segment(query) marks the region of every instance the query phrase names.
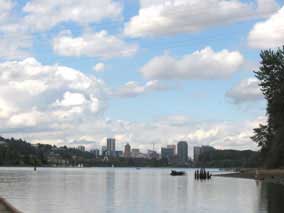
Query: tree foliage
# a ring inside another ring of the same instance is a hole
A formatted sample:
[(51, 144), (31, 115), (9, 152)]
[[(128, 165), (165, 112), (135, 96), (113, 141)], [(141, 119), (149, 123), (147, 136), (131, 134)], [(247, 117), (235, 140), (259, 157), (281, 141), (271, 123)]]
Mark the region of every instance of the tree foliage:
[(98, 157), (100, 158), (95, 157), (93, 153), (86, 151), (81, 151), (75, 148), (71, 148), (66, 146), (58, 147), (54, 145), (42, 144), (31, 144), (21, 139), (15, 139), (13, 138), (7, 139), (0, 136), (0, 166), (35, 166), (33, 165), (42, 166), (78, 166), (80, 163), (87, 167), (90, 166), (98, 166), (102, 167), (115, 165), (117, 167), (121, 166), (122, 167), (166, 167), (170, 166), (167, 161), (163, 160), (148, 159), (140, 158), (115, 158), (108, 160), (104, 160), (103, 156)]
[(284, 155), (283, 157), (284, 149), (284, 83), (284, 46), (275, 51), (269, 50), (262, 51), (260, 55), (261, 59), (261, 65), (258, 71), (255, 71), (255, 75), (259, 82), (260, 87), (262, 92), (264, 96), (267, 101), (267, 109), (266, 107), (268, 121), (266, 125), (260, 125), (259, 128), (254, 129), (254, 136), (251, 138), (261, 147), (261, 151), (265, 166), (270, 168), (274, 167), (278, 167), (284, 164)]
[(46, 144), (35, 144), (33, 145), (21, 139), (13, 139), (15, 138), (7, 139), (0, 136), (0, 166), (31, 166), (36, 165), (49, 165), (48, 158), (51, 156), (56, 156), (60, 159), (66, 160), (67, 161), (73, 163), (75, 157), (76, 161), (75, 163), (84, 163), (81, 161), (87, 162), (93, 159), (95, 157), (89, 152), (83, 152), (79, 150), (74, 148), (60, 147), (53, 146)]
[(245, 150), (241, 151), (237, 150), (223, 150), (213, 149), (211, 150), (207, 150), (201, 153), (199, 157), (199, 161), (195, 164), (196, 167), (221, 168), (242, 168), (246, 167), (250, 168), (259, 166), (259, 157), (258, 153), (250, 150)]

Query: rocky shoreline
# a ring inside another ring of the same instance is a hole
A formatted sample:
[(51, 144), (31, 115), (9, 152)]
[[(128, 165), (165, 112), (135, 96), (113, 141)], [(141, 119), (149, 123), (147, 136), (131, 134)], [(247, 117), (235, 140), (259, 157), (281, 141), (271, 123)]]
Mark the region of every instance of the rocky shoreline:
[(280, 184), (284, 186), (284, 169), (265, 170), (263, 169), (248, 169), (244, 170), (240, 170), (239, 172), (228, 173), (220, 174), (216, 174), (213, 176), (218, 177), (225, 177), (238, 178), (242, 178), (258, 180), (271, 183)]

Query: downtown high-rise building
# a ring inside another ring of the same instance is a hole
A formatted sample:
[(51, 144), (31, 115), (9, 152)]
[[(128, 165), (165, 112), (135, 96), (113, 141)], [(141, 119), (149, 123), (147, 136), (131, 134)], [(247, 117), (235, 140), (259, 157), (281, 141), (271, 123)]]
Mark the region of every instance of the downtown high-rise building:
[(124, 157), (126, 158), (130, 158), (131, 156), (131, 146), (127, 143), (124, 148)]
[(110, 156), (115, 156), (115, 150), (116, 152), (115, 145), (115, 138), (107, 138), (107, 155)]
[(174, 153), (175, 156), (176, 154), (176, 145), (175, 144), (174, 144), (167, 145), (167, 148), (169, 148), (173, 149)]
[(164, 159), (170, 160), (174, 158), (174, 149), (172, 148), (167, 148), (169, 147), (166, 148), (162, 147), (161, 150), (161, 158)]
[(177, 153), (178, 161), (181, 163), (186, 163), (188, 160), (188, 145), (186, 141), (180, 141), (179, 143), (178, 141), (177, 148)]

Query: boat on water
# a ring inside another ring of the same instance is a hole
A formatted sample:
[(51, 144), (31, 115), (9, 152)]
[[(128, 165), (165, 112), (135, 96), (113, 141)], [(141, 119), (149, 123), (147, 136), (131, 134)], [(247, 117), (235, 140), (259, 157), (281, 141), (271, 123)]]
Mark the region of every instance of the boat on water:
[(171, 176), (181, 176), (185, 175), (185, 172), (184, 171), (180, 171), (172, 170), (171, 172)]

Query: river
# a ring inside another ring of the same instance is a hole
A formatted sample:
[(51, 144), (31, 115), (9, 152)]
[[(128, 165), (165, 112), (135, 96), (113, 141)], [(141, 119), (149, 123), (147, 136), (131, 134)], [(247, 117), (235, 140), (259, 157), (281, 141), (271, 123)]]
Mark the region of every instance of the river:
[(162, 168), (158, 169), (143, 168), (139, 169), (131, 168), (39, 168), (36, 172), (31, 168), (0, 168), (0, 196), (6, 198), (10, 203), (23, 212), (32, 213), (73, 213), (77, 212), (92, 213), (179, 213), (183, 212), (198, 213), (284, 213), (284, 187), (280, 185), (259, 182), (254, 180), (229, 178), (215, 177), (207, 181), (194, 180), (194, 170), (190, 169), (185, 169), (188, 175), (172, 177), (169, 174), (171, 170)]

